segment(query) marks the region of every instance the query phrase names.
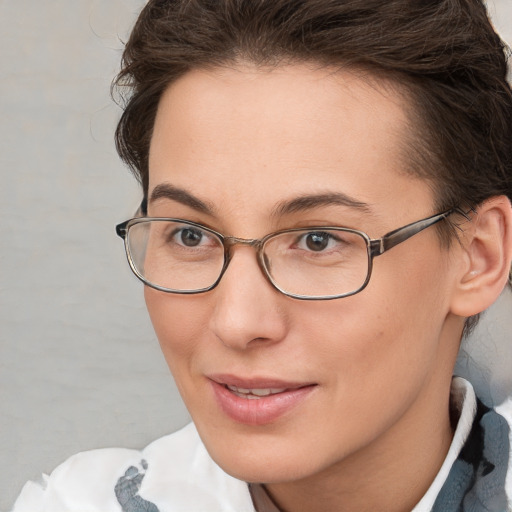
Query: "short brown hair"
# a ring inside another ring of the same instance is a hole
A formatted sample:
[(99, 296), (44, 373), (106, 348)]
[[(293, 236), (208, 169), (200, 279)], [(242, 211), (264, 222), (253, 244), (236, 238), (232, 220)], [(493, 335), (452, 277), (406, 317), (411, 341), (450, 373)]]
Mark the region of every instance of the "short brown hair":
[(146, 197), (148, 184), (148, 156), (154, 121), (160, 97), (169, 84), (193, 68), (222, 66), (244, 60), (266, 67), (292, 62), (314, 62), (327, 65), (357, 67), (390, 79), (408, 90), (417, 130), (407, 147), (411, 170), (433, 183), (439, 209), (457, 206), (476, 206), (488, 197), (504, 194), (512, 199), (512, 94), (507, 78), (507, 48), (492, 28), (481, 0), (150, 0), (141, 12), (125, 48), (121, 71), (113, 84), (125, 99), (125, 109), (116, 130), (116, 145), (121, 158), (128, 164), (141, 183)]

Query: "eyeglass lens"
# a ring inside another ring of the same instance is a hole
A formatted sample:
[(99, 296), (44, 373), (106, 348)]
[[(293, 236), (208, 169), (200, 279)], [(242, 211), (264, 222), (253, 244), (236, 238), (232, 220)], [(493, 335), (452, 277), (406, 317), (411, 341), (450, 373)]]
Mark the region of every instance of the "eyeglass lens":
[[(348, 294), (359, 289), (366, 282), (369, 265), (367, 240), (358, 232), (338, 228), (334, 229), (311, 229), (284, 231), (267, 237), (262, 248), (265, 269), (270, 278), (279, 289), (292, 295), (311, 297), (324, 297)], [(184, 222), (153, 219), (131, 225), (127, 236), (127, 247), (134, 270), (149, 284), (171, 291), (191, 292), (210, 288), (218, 279), (224, 266), (225, 251), (222, 239), (212, 231)]]

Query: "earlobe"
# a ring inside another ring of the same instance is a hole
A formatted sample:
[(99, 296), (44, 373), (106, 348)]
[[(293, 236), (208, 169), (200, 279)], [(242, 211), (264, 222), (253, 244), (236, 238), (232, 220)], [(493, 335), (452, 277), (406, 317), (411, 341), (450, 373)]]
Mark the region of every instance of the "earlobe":
[(451, 312), (460, 316), (468, 317), (484, 311), (497, 299), (509, 279), (512, 256), (512, 208), (509, 199), (505, 196), (496, 196), (487, 200), (478, 207), (468, 226), (464, 226), (464, 235), (462, 236), (461, 271), (457, 279), (455, 292), (452, 298)]

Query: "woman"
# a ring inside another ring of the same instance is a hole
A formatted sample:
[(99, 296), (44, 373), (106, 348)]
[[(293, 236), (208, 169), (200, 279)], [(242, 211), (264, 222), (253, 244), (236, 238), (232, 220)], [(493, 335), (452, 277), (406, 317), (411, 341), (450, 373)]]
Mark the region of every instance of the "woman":
[(116, 135), (119, 152), (141, 181), (144, 196), (139, 215), (116, 228), (125, 241), (130, 266), (144, 284), (146, 303), (160, 344), (194, 424), (149, 446), (143, 451), (105, 450), (76, 455), (54, 471), (43, 487), (28, 483), (14, 510), (219, 511), (509, 510), (511, 489), (509, 407), (491, 411), (477, 399), (470, 382), (452, 376), (461, 338), (507, 286), (512, 258), (512, 99), (503, 47), (479, 0), (392, 1), (200, 0), (153, 0), (143, 10), (127, 44), (117, 86), (129, 88), (127, 104)]

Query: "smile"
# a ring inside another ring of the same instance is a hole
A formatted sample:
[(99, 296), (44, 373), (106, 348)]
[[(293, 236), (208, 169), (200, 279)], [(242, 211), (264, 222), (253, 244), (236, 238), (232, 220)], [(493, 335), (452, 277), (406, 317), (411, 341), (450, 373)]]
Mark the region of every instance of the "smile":
[(272, 423), (289, 414), (308, 398), (317, 387), (316, 383), (294, 383), (271, 379), (243, 379), (231, 376), (216, 376), (210, 379), (214, 399), (221, 413), (237, 423), (253, 426), (261, 426)]

